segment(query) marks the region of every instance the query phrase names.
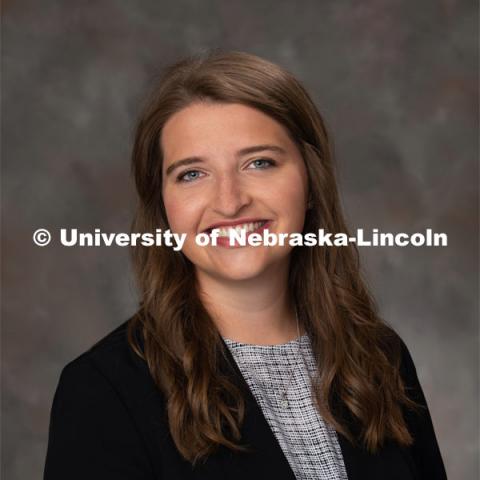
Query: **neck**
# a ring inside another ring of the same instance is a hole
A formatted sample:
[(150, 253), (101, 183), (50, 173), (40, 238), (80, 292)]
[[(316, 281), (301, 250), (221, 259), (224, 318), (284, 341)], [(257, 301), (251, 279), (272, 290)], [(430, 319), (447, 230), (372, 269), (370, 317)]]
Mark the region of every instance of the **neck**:
[(223, 337), (239, 342), (266, 345), (285, 343), (297, 337), (298, 333), (294, 307), (288, 294), (288, 265), (274, 268), (254, 278), (240, 281), (214, 277), (202, 271), (197, 270), (196, 275), (199, 294), (202, 301)]

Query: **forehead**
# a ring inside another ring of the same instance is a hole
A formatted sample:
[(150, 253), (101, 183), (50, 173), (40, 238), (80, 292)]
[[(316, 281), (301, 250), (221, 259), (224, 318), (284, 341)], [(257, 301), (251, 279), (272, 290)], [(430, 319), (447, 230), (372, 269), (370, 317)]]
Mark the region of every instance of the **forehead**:
[(172, 115), (164, 126), (160, 140), (164, 157), (166, 161), (189, 155), (199, 155), (218, 150), (238, 149), (254, 144), (271, 143), (273, 142), (288, 148), (292, 142), (285, 127), (271, 117), (252, 107), (240, 104), (230, 104), (199, 102), (188, 106)]

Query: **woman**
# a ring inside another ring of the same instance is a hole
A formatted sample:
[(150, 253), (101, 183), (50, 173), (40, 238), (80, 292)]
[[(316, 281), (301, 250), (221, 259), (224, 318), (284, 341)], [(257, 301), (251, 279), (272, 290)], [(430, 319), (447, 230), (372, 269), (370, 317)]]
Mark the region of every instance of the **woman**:
[[(353, 246), (330, 247), (228, 245), (225, 238), (231, 230), (274, 233), (347, 232), (337, 193), (330, 142), (322, 118), (302, 86), (290, 74), (274, 64), (246, 53), (218, 51), (184, 60), (168, 68), (145, 108), (137, 128), (133, 156), (133, 171), (140, 200), (133, 232), (153, 232), (157, 228), (187, 235), (183, 248), (135, 246), (133, 257), (142, 297), (139, 312), (63, 370), (53, 404), (45, 479), (215, 479), (219, 478), (334, 479), (446, 479), (446, 475), (426, 402), (409, 351), (395, 332), (379, 318), (360, 275), (357, 251)], [(201, 246), (194, 240), (197, 234), (219, 235), (218, 245)]]

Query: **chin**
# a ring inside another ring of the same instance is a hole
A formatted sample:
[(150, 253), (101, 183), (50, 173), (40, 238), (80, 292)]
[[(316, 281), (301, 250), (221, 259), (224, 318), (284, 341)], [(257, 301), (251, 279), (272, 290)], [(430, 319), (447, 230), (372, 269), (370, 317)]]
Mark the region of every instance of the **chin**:
[(251, 280), (260, 276), (266, 269), (264, 268), (253, 268), (246, 266), (236, 268), (232, 268), (217, 270), (215, 270), (215, 275), (227, 281), (242, 281)]
[(204, 270), (213, 276), (233, 281), (240, 281), (252, 279), (259, 277), (271, 269), (271, 267), (286, 259), (282, 258), (278, 258), (277, 255), (272, 255), (272, 251), (263, 249), (255, 250), (248, 248), (241, 248), (229, 251), (227, 255), (223, 255), (212, 258), (208, 265), (204, 265)]

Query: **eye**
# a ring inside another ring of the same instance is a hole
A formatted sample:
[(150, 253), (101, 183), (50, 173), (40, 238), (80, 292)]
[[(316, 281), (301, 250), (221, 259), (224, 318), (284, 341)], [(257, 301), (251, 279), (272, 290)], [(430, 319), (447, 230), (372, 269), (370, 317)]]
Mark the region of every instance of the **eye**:
[(275, 165), (275, 163), (273, 160), (264, 158), (254, 159), (250, 164), (250, 165), (254, 165), (254, 169), (263, 169), (268, 168)]
[(177, 176), (177, 182), (190, 182), (194, 181), (198, 178), (200, 177), (201, 172), (197, 170), (189, 170), (181, 173)]

